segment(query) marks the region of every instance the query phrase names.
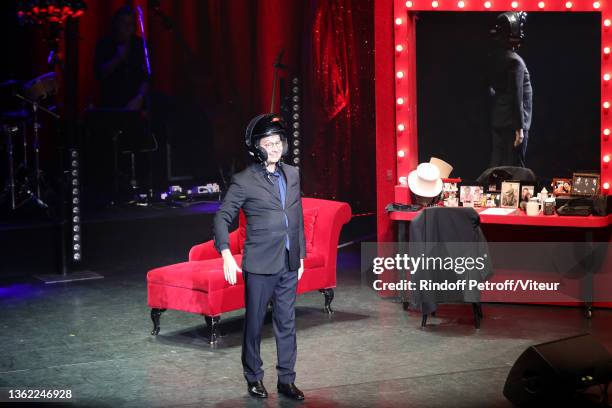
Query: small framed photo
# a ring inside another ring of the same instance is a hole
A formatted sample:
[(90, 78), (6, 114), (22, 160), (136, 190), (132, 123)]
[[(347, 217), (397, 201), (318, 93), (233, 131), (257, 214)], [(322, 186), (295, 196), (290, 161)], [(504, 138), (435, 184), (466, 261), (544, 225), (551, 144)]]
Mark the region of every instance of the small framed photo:
[(492, 193), (488, 193), (487, 195), (486, 193), (486, 198), (485, 207), (497, 207), (496, 198), (498, 199), (499, 194)]
[(595, 173), (574, 173), (572, 181), (571, 194), (581, 196), (591, 196), (598, 195), (600, 191), (600, 175)]
[(468, 185), (462, 185), (460, 188), (460, 201), (464, 206), (469, 207), (480, 206), (481, 200), (482, 200), (483, 190), (482, 186)]
[(567, 178), (553, 178), (551, 185), (554, 196), (567, 195), (571, 195), (572, 185), (572, 180)]
[(518, 208), (520, 196), (520, 182), (516, 181), (503, 181), (501, 188), (501, 208)]
[(458, 183), (444, 182), (443, 184), (442, 195), (442, 199), (445, 200), (449, 198), (453, 198), (457, 196), (458, 189), (457, 184)]
[(444, 206), (453, 207), (458, 207), (458, 194), (459, 190), (456, 182), (444, 182), (442, 191), (441, 196)]
[(525, 202), (529, 201), (529, 199), (535, 196), (535, 184), (521, 183), (520, 192), (521, 190), (520, 196), (520, 200), (521, 202), (525, 201)]
[(445, 200), (444, 201), (444, 206), (449, 207), (458, 207), (458, 198), (454, 197), (453, 197)]

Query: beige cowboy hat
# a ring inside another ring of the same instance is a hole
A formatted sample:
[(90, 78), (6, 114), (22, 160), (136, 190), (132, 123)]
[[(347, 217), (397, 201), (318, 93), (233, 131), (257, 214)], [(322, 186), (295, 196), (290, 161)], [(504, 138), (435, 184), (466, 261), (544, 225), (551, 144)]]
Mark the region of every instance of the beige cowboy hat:
[(429, 162), (437, 167), (440, 173), (440, 178), (449, 178), (450, 175), (453, 169), (453, 166), (446, 162), (441, 159), (435, 157), (431, 157)]

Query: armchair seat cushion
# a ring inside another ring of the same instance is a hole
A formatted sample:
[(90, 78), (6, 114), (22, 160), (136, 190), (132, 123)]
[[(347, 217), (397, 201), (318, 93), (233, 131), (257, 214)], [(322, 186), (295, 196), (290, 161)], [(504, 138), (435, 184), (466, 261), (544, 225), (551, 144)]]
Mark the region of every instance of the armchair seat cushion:
[[(208, 260), (184, 262), (157, 268), (149, 271), (147, 275), (147, 282), (152, 283), (194, 290), (208, 293), (217, 290), (221, 290), (231, 286), (225, 281), (223, 269), (223, 262), (222, 257)], [(241, 273), (237, 273), (237, 284), (242, 286), (243, 282)], [(236, 262), (240, 265), (242, 255), (235, 255)]]
[[(223, 258), (208, 259), (210, 260), (184, 262), (162, 267), (156, 268), (148, 272), (147, 277), (147, 282), (158, 284), (177, 287), (209, 293), (213, 291), (226, 289), (231, 286), (225, 280), (223, 269)], [(325, 266), (325, 260), (321, 254), (314, 253), (310, 253), (304, 261), (305, 269), (310, 269)], [(237, 286), (243, 285), (242, 273), (237, 273)], [(236, 262), (240, 265), (243, 256), (235, 255)]]

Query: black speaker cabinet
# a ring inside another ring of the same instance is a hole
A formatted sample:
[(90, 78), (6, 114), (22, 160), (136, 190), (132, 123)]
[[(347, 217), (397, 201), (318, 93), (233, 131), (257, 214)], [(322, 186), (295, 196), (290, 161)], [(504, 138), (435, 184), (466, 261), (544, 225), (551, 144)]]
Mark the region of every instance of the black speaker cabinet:
[(609, 351), (589, 334), (585, 334), (531, 346), (521, 354), (510, 371), (505, 384), (503, 393), (506, 398), (515, 405), (523, 406), (528, 405), (547, 406), (552, 402), (567, 402), (579, 392), (591, 386), (599, 384), (608, 384), (612, 378), (612, 356)]

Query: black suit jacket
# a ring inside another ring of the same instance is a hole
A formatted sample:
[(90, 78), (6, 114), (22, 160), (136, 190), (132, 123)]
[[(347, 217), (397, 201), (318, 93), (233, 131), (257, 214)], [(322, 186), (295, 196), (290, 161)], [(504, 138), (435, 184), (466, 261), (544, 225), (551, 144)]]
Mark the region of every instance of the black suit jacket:
[[(422, 255), (429, 257), (452, 258), (456, 260), (467, 257), (475, 258), (483, 257), (484, 268), (461, 271), (445, 270), (435, 266), (430, 269), (421, 269), (414, 274), (413, 277), (418, 289), (420, 280), (432, 281), (440, 283), (445, 281), (454, 282), (460, 279), (473, 280), (480, 282), (486, 281), (491, 275), (493, 271), (487, 242), (481, 229), (479, 216), (473, 208), (461, 208), (433, 207), (424, 209), (410, 224), (409, 232), (410, 236), (409, 249), (411, 256), (418, 257)], [(435, 303), (472, 302), (480, 302), (480, 292), (476, 289), (471, 290), (466, 286), (465, 290), (459, 291), (417, 290), (413, 292), (412, 303), (418, 309), (422, 309), (425, 314), (435, 310)]]
[[(260, 164), (253, 164), (241, 172), (234, 175), (222, 204), (214, 219), (214, 235), (215, 247), (219, 251), (229, 247), (229, 238), (228, 229), (242, 207), (247, 220), (242, 267), (243, 271), (259, 274), (277, 274), (285, 268), (285, 260), (286, 236), (288, 235), (290, 244), (289, 257), (290, 270), (297, 270), (300, 265), (300, 259), (306, 256), (299, 172), (295, 167), (285, 164), (280, 164), (280, 171), (284, 174), (287, 185), (284, 210), (276, 186), (267, 179), (265, 168)], [(285, 213), (288, 220), (288, 228), (285, 219)]]
[(521, 129), (528, 131), (531, 125), (532, 111), (532, 89), (529, 72), (523, 60), (516, 52), (506, 49), (498, 49), (493, 52), (488, 74), (490, 90), (493, 99), (491, 115), (491, 123), (493, 128), (505, 128), (515, 130)]

